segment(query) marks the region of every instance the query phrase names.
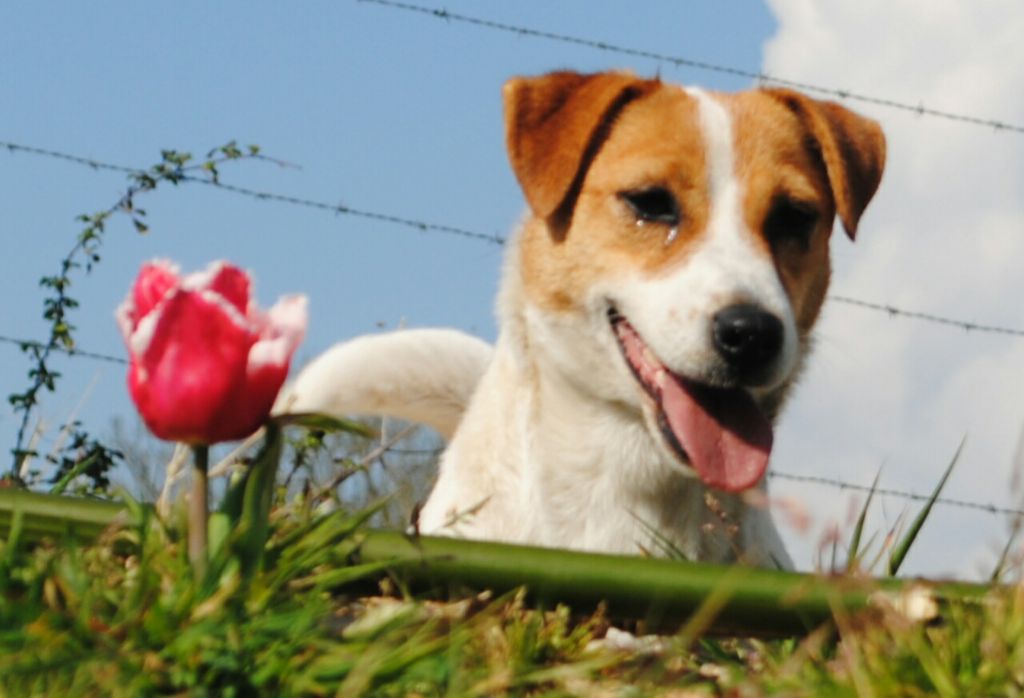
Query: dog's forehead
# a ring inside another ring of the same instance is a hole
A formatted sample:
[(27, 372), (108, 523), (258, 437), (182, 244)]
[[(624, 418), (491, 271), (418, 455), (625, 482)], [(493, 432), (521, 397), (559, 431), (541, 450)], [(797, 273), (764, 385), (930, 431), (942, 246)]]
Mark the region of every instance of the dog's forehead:
[[(714, 97), (728, 112), (732, 127), (734, 149), (739, 176), (767, 169), (774, 173), (774, 178), (784, 180), (790, 189), (810, 186), (819, 191), (827, 188), (827, 176), (818, 146), (803, 120), (788, 106), (770, 91), (750, 90), (733, 94), (718, 94)], [(792, 195), (800, 199), (801, 192), (795, 190)], [(812, 192), (804, 192), (808, 197)]]
[(755, 89), (732, 93), (718, 92), (666, 83), (632, 105), (615, 124), (611, 141), (606, 145), (607, 149), (641, 159), (699, 162), (706, 157), (710, 141), (721, 136), (721, 129), (727, 129), (738, 163), (770, 163), (773, 167), (790, 165), (804, 169), (816, 163), (812, 149), (808, 147), (808, 132), (800, 118), (770, 92)]
[(810, 196), (828, 185), (824, 171), (805, 126), (798, 116), (769, 92), (754, 89), (736, 93), (723, 93), (665, 83), (644, 98), (631, 105), (615, 124), (612, 136), (605, 145), (602, 159), (614, 164), (614, 172), (609, 173), (617, 182), (616, 186), (630, 186), (629, 179), (637, 179), (636, 186), (652, 180), (675, 181), (697, 186), (713, 164), (713, 153), (727, 149), (730, 153), (735, 176), (742, 180), (770, 180), (772, 188), (787, 189), (795, 196)]
[[(698, 172), (703, 168), (706, 155), (706, 146), (701, 125), (701, 107), (697, 99), (680, 87), (664, 84), (651, 93), (631, 104), (615, 122), (608, 139), (603, 145), (597, 161), (613, 162), (616, 169), (627, 178), (633, 170), (638, 176), (662, 177), (667, 181), (686, 173), (686, 169)], [(623, 170), (622, 165), (628, 165), (628, 170)]]

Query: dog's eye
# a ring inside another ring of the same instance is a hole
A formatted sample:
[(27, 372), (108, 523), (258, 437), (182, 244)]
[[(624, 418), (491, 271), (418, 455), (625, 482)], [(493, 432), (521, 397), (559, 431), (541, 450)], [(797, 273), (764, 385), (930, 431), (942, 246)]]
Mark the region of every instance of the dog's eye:
[(654, 222), (675, 225), (679, 225), (680, 213), (678, 203), (673, 195), (664, 187), (657, 186), (647, 188), (622, 192), (618, 195), (630, 208), (638, 221)]
[(764, 223), (764, 232), (768, 241), (773, 244), (788, 241), (796, 242), (804, 251), (808, 248), (811, 236), (819, 221), (819, 214), (815, 207), (808, 203), (785, 199), (781, 199), (775, 202)]

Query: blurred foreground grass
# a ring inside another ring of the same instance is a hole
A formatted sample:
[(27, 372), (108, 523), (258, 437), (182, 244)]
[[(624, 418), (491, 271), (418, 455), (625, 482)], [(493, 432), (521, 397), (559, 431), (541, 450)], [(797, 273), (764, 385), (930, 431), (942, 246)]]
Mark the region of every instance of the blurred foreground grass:
[(86, 543), (57, 530), (29, 533), (17, 516), (7, 524), (7, 541), (0, 543), (0, 695), (346, 695), (753, 695), (955, 696), (1024, 695), (1024, 591), (1019, 587), (993, 587), (985, 596), (949, 601), (940, 616), (923, 624), (890, 606), (877, 606), (850, 614), (837, 607), (834, 620), (801, 637), (773, 640), (707, 636), (707, 618), (685, 625), (681, 633), (635, 638), (611, 624), (600, 610), (575, 613), (564, 605), (542, 610), (529, 605), (523, 593), (468, 592), (443, 601), (416, 598), (397, 577), (382, 576), (383, 563), (353, 556), (368, 513), (318, 513), (298, 499), (274, 508), (262, 567), (255, 574), (244, 575), (235, 556), (214, 554), (213, 573), (202, 580), (192, 578), (180, 518), (162, 521), (146, 508), (132, 506), (122, 521)]

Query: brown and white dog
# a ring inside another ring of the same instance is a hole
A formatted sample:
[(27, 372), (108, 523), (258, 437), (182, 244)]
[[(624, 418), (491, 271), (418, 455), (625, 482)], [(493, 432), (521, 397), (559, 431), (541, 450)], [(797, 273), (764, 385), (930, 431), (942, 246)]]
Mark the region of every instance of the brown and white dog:
[(500, 332), (495, 348), (453, 330), (406, 331), (357, 339), (326, 352), (301, 373), (286, 399), (291, 412), (380, 413), (426, 422), (450, 439), (435, 486), (420, 515), (421, 532), (620, 553), (671, 545), (692, 559), (791, 566), (768, 512), (743, 493), (763, 490), (773, 422), (801, 367), (829, 281), (829, 238), (836, 214), (851, 238), (881, 178), (886, 146), (879, 125), (838, 106), (786, 90), (759, 89), (729, 95), (684, 88), (619, 72), (588, 75), (562, 72), (510, 80), (504, 88), (506, 136), (511, 163), (530, 209), (509, 247), (498, 304)]

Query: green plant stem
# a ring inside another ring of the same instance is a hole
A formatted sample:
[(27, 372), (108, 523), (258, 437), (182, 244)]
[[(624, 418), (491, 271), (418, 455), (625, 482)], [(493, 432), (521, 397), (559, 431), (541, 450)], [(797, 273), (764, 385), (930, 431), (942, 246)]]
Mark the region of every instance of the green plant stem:
[(564, 602), (579, 610), (592, 609), (604, 602), (611, 616), (646, 621), (647, 629), (676, 629), (700, 609), (714, 591), (727, 586), (733, 590), (710, 625), (713, 631), (767, 636), (801, 634), (828, 620), (836, 612), (857, 610), (883, 598), (894, 602), (913, 587), (932, 597), (940, 604), (947, 599), (980, 598), (990, 587), (980, 585), (912, 580), (880, 580), (865, 578), (835, 578), (730, 565), (720, 565), (617, 555), (600, 554), (424, 536), (414, 538), (396, 532), (368, 531), (355, 556), (362, 563), (393, 561), (392, 569), (417, 588), (492, 590), (499, 593), (525, 585), (536, 602)]
[(208, 524), (209, 516), (208, 493), (208, 477), (209, 447), (203, 444), (193, 446), (192, 490), (189, 508), (189, 523), (188, 542), (189, 558), (196, 578), (200, 579), (205, 575), (208, 559)]
[(32, 544), (47, 538), (59, 539), (65, 537), (84, 543), (94, 542), (102, 531), (127, 512), (124, 505), (107, 501), (37, 493), (26, 490), (10, 488), (0, 490), (0, 538), (4, 538), (9, 531), (16, 512), (23, 514), (21, 540)]
[[(611, 617), (643, 620), (649, 630), (675, 630), (702, 609), (708, 598), (724, 588), (721, 598), (716, 597), (717, 615), (706, 621), (713, 632), (733, 632), (748, 635), (799, 635), (840, 613), (859, 609), (883, 598), (897, 603), (902, 595), (913, 590), (919, 599), (924, 594), (936, 602), (941, 616), (948, 602), (982, 602), (991, 585), (894, 579), (841, 578), (723, 565), (698, 564), (672, 560), (598, 554), (426, 536), (414, 537), (390, 531), (361, 531), (359, 544), (351, 543), (354, 563), (386, 563), (389, 571), (415, 588), (442, 592), (489, 589), (501, 593), (523, 586), (540, 603), (565, 603), (582, 612), (605, 602)], [(81, 539), (100, 530), (125, 509), (120, 504), (38, 494), (20, 490), (0, 489), (0, 541), (9, 533), (17, 511), (22, 515), (22, 541), (34, 541), (68, 532)]]

